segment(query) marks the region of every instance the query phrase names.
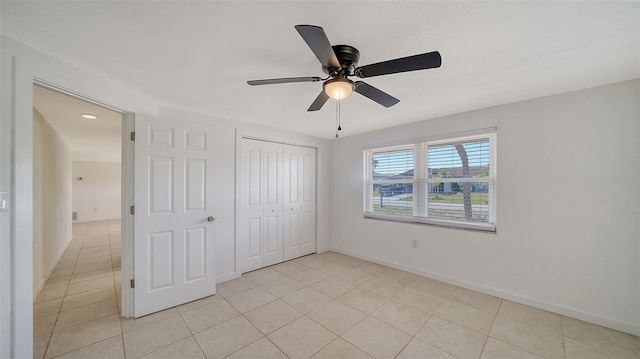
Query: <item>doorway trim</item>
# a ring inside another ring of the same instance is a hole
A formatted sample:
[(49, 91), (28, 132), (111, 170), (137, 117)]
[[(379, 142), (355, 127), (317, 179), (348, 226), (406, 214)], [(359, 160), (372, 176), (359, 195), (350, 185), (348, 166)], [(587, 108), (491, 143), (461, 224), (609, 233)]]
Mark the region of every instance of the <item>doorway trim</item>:
[(133, 239), (134, 227), (133, 217), (130, 213), (129, 208), (134, 204), (134, 146), (130, 134), (135, 128), (135, 114), (127, 110), (87, 96), (75, 91), (67, 89), (42, 79), (34, 77), (32, 84), (72, 97), (121, 113), (122, 117), (121, 160), (121, 270), (121, 302), (120, 315), (124, 317), (132, 317), (134, 312), (134, 291), (129, 285), (130, 281), (133, 277), (134, 272)]

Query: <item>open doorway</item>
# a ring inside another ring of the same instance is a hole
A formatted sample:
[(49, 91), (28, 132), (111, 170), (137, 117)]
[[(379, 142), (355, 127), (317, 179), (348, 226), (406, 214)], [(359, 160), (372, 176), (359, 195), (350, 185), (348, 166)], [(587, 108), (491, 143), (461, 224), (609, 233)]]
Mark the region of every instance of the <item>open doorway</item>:
[(34, 357), (43, 357), (46, 352), (54, 353), (56, 349), (51, 340), (53, 333), (87, 321), (111, 317), (117, 320), (122, 307), (120, 302), (121, 268), (122, 161), (123, 113), (35, 84), (33, 90), (33, 188), (33, 223)]

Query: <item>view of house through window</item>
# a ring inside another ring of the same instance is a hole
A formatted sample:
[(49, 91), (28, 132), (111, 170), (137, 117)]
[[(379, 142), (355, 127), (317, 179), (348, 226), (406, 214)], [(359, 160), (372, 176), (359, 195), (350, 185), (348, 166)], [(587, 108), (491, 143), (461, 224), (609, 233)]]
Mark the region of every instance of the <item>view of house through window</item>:
[(376, 218), (447, 225), (491, 230), (495, 230), (495, 178), (496, 174), (495, 157), (495, 130), (490, 133), (420, 142), (401, 146), (374, 148), (365, 151), (365, 216)]

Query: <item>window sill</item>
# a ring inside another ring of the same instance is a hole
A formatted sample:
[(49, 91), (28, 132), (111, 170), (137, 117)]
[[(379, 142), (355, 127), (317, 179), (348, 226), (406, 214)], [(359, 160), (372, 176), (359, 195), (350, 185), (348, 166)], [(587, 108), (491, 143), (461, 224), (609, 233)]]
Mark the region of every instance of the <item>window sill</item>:
[(495, 224), (485, 223), (468, 223), (444, 220), (434, 219), (425, 217), (403, 216), (391, 215), (376, 213), (364, 212), (362, 216), (366, 219), (382, 220), (387, 221), (402, 223), (430, 225), (447, 228), (467, 230), (489, 233), (496, 233), (496, 228)]

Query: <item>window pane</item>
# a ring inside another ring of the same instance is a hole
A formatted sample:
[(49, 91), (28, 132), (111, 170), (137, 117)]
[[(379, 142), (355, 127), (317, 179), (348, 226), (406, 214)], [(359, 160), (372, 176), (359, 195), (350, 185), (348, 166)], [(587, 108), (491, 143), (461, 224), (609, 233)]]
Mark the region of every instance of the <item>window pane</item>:
[(404, 180), (413, 178), (414, 160), (414, 152), (412, 149), (398, 150), (395, 151), (372, 153), (372, 180)]
[(372, 200), (374, 213), (379, 213), (403, 215), (413, 216), (413, 184), (409, 183), (394, 183), (392, 184), (382, 183), (373, 185), (373, 196)]
[[(431, 218), (469, 222), (489, 222), (489, 183), (485, 182), (449, 183), (442, 183), (434, 182), (427, 184), (428, 194), (428, 216)], [(464, 186), (468, 186), (469, 192), (465, 199)]]
[[(452, 178), (475, 177), (485, 177), (489, 175), (490, 148), (489, 143), (489, 138), (459, 143), (429, 146), (427, 152), (428, 174), (428, 178)], [(468, 169), (468, 173), (464, 174), (465, 168), (465, 164)]]

